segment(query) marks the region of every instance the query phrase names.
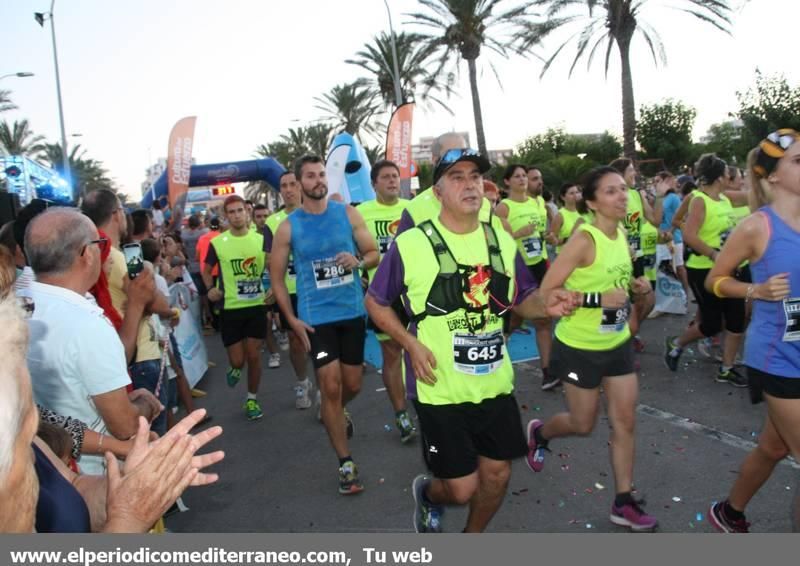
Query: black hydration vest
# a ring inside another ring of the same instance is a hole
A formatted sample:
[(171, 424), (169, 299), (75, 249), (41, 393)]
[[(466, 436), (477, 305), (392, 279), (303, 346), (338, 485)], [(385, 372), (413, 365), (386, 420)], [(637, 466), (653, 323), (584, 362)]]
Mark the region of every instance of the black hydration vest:
[[(412, 321), (417, 324), (428, 316), (443, 316), (462, 309), (469, 313), (483, 313), (486, 307), (476, 307), (468, 303), (464, 298), (464, 294), (470, 291), (469, 277), (479, 271), (473, 266), (458, 264), (444, 239), (431, 221), (425, 221), (417, 226), (426, 236), (436, 256), (439, 267), (439, 272), (428, 294), (425, 310), (412, 315)], [(488, 304), (491, 313), (501, 316), (508, 310), (508, 306), (504, 304), (508, 299), (510, 279), (506, 274), (502, 257), (495, 230), (489, 223), (481, 222), (487, 245), (490, 263), (488, 288), (490, 296)]]

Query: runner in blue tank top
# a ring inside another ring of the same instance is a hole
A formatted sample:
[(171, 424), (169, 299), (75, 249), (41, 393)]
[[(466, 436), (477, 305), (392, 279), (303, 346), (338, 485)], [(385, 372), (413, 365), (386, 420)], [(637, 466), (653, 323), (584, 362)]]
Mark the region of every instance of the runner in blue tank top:
[[(800, 459), (800, 265), (795, 254), (800, 245), (800, 133), (785, 129), (772, 133), (751, 152), (748, 161), (754, 213), (743, 220), (728, 239), (706, 281), (707, 289), (720, 297), (737, 297), (753, 303), (752, 319), (746, 335), (745, 358), (752, 403), (767, 400), (767, 417), (756, 448), (744, 460), (737, 479), (726, 500), (712, 506), (708, 517), (715, 528), (723, 532), (749, 532), (743, 511), (749, 501), (770, 476), (776, 464), (788, 454)], [(744, 260), (750, 260), (753, 280), (752, 284), (735, 280), (731, 275)], [(794, 517), (800, 519), (800, 495), (795, 494)]]
[[(344, 406), (360, 391), (363, 372), (363, 357), (365, 334), (365, 314), (359, 270), (376, 266), (380, 257), (375, 243), (360, 213), (353, 207), (329, 200), (324, 161), (319, 156), (304, 156), (295, 164), (295, 173), (304, 195), (302, 207), (294, 211), (279, 227), (274, 238), (270, 260), (270, 272), (274, 293), (279, 306), (290, 326), (309, 353), (316, 371), (321, 398), (321, 417), (339, 460), (339, 493), (346, 495), (361, 492), (363, 487), (348, 447), (348, 438), (352, 436), (353, 424)], [(284, 279), (290, 252), (295, 266), (297, 287), (297, 314), (293, 308)]]

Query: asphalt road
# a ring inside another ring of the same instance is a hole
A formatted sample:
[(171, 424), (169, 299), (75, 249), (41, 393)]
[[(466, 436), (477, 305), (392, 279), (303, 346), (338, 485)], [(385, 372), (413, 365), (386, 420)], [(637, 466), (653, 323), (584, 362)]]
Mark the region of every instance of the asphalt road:
[[(247, 422), (241, 407), (246, 393), (244, 378), (234, 390), (225, 384), (226, 357), (218, 335), (206, 337), (210, 358), (217, 363), (199, 385), (209, 394), (197, 404), (207, 408), (225, 432), (213, 447), (226, 450), (226, 459), (215, 468), (221, 477), (216, 485), (188, 490), (183, 499), (189, 510), (166, 519), (168, 528), (175, 532), (413, 532), (410, 484), (415, 475), (424, 471), (418, 440), (403, 446), (393, 424), (393, 414), (379, 375), (372, 367), (366, 370), (361, 393), (350, 406), (356, 426), (351, 448), (367, 490), (359, 495), (344, 497), (337, 493), (337, 459), (313, 410), (299, 411), (294, 408), (293, 375), (285, 351), (280, 369), (264, 370), (259, 398), (266, 415), (259, 422)], [(646, 510), (659, 518), (659, 532), (712, 532), (706, 516), (710, 502), (724, 498), (735, 478), (738, 467), (762, 425), (765, 407), (750, 405), (747, 390), (713, 382), (716, 366), (695, 351), (685, 353), (678, 373), (668, 372), (662, 361), (664, 335), (680, 333), (689, 317), (663, 316), (645, 323), (642, 334), (648, 346), (639, 357), (641, 367), (635, 481), (638, 496), (647, 500)], [(515, 461), (506, 500), (488, 528), (494, 532), (625, 532), (607, 520), (614, 493), (607, 448), (607, 419), (602, 415), (592, 436), (555, 440), (542, 473), (531, 473), (523, 461)], [(752, 532), (790, 532), (790, 504), (798, 485), (798, 467), (785, 460), (746, 509)], [(538, 362), (516, 364), (517, 396), (524, 420), (549, 417), (564, 407), (563, 394), (540, 392)], [(463, 527), (467, 511), (450, 507), (444, 518), (445, 531), (459, 532)]]

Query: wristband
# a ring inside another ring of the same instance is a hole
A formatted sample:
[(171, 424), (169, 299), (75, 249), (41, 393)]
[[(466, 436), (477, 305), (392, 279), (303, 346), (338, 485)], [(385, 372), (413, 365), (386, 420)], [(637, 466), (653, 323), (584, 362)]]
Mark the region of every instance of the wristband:
[(712, 292), (716, 297), (721, 298), (725, 298), (725, 295), (722, 294), (719, 288), (720, 284), (724, 281), (728, 279), (733, 279), (729, 276), (724, 276), (719, 278), (715, 282), (712, 287)]
[(601, 308), (601, 293), (584, 293), (582, 305), (585, 308)]

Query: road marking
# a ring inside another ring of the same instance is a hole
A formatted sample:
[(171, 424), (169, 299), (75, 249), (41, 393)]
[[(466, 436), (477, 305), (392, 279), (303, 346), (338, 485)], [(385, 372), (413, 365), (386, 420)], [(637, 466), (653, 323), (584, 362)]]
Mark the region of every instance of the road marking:
[[(723, 443), (730, 446), (749, 452), (755, 448), (758, 444), (742, 438), (688, 419), (684, 417), (649, 406), (650, 405), (639, 404), (637, 408), (637, 412), (666, 422), (672, 425)], [(790, 456), (779, 462), (800, 470), (800, 465)]]

